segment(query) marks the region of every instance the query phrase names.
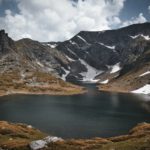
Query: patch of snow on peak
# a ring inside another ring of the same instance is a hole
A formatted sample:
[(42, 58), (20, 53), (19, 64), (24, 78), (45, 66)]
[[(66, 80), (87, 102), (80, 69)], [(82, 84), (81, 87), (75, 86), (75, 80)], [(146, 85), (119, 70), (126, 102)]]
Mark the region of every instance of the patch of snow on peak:
[(57, 45), (58, 44), (48, 44), (51, 48), (55, 48)]
[(115, 65), (111, 66), (111, 72), (109, 73), (115, 73), (119, 71), (120, 69), (121, 71), (120, 63), (116, 63)]
[(103, 43), (98, 43), (101, 45), (113, 50), (115, 50), (115, 46), (112, 46), (106, 45)]
[(73, 42), (75, 41), (69, 40), (70, 43), (74, 45), (77, 45), (77, 43)]
[(78, 35), (77, 37), (86, 43), (89, 44), (85, 39)]
[(136, 35), (134, 36), (129, 36), (133, 39), (135, 39), (141, 35)]
[(147, 84), (142, 87), (133, 91), (131, 91), (132, 93), (143, 94), (150, 94), (150, 84)]
[(42, 44), (45, 45), (46, 45), (52, 48), (54, 48), (58, 45), (56, 44), (44, 43)]
[(142, 35), (142, 38), (143, 36), (146, 40), (150, 40), (150, 36), (146, 36)]
[(107, 80), (102, 81), (99, 83), (103, 84), (107, 84), (109, 82), (108, 78)]
[(139, 37), (140, 36), (144, 38), (146, 40), (150, 40), (150, 36), (149, 35), (137, 34), (139, 35), (129, 36), (133, 39), (135, 39)]
[(140, 77), (144, 76), (148, 74), (150, 74), (150, 71), (148, 71), (140, 75)]
[(96, 69), (88, 64), (82, 59), (79, 59), (79, 60), (81, 63), (82, 64), (87, 68), (87, 72), (85, 72), (79, 73), (83, 76), (83, 80), (81, 81), (86, 82), (95, 83), (99, 81), (94, 78), (99, 74), (103, 72)]
[(63, 67), (62, 67), (65, 73), (65, 74), (62, 75), (61, 79), (65, 81), (66, 81), (66, 79), (67, 75), (71, 72), (67, 70)]

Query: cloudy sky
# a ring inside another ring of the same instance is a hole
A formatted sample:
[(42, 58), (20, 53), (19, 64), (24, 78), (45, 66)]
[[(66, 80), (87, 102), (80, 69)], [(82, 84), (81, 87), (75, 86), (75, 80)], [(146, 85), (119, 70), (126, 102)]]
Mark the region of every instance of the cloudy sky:
[(62, 41), (70, 38), (80, 31), (85, 30), (94, 31), (98, 31), (117, 28), (129, 25), (135, 23), (141, 23), (145, 22), (150, 21), (150, 0), (0, 0), (0, 29), (5, 29), (13, 39), (17, 40), (23, 38), (31, 38), (35, 40), (44, 41)]

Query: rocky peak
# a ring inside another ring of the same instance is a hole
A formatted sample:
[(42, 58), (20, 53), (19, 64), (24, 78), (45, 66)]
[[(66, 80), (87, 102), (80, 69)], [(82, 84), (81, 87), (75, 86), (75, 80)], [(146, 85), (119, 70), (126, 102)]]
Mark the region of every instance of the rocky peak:
[(15, 46), (14, 45), (14, 44), (13, 40), (9, 37), (7, 33), (5, 33), (5, 30), (0, 30), (0, 53), (6, 53), (10, 48), (11, 47)]

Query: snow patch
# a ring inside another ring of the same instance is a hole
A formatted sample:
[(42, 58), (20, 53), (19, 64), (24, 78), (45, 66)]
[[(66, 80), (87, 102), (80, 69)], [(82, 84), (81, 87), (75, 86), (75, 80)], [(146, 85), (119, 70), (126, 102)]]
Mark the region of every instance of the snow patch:
[(91, 66), (84, 61), (85, 60), (80, 59), (79, 60), (81, 63), (82, 64), (87, 68), (87, 72), (85, 72), (79, 73), (83, 76), (83, 80), (81, 81), (86, 82), (95, 83), (99, 81), (95, 79), (94, 78), (99, 74), (103, 72), (101, 71), (100, 71)]
[(66, 78), (70, 72), (71, 71), (66, 70), (63, 66), (62, 68), (65, 72), (66, 73), (62, 75), (61, 79), (65, 81), (66, 81)]
[(140, 75), (140, 77), (144, 76), (148, 74), (150, 74), (150, 71), (148, 71)]
[(69, 40), (70, 43), (74, 45), (77, 45), (77, 43), (73, 42), (75, 41)]
[(52, 48), (56, 48), (57, 44), (46, 44), (46, 45), (51, 47)]
[(150, 84), (147, 84), (142, 87), (136, 90), (130, 92), (133, 92), (131, 93), (144, 94), (150, 94)]
[(148, 35), (138, 34), (140, 35), (130, 36), (132, 39), (135, 39), (141, 36), (142, 37), (146, 40), (150, 40), (150, 36)]
[(99, 83), (103, 84), (107, 84), (109, 82), (108, 78), (107, 80), (102, 81)]
[(83, 41), (87, 44), (89, 44), (85, 39), (78, 35), (77, 37)]
[(115, 73), (119, 71), (120, 69), (121, 71), (120, 63), (116, 63), (115, 65), (111, 66), (111, 72), (109, 73)]
[(113, 50), (115, 50), (115, 46), (110, 46), (106, 45), (103, 43), (98, 43), (101, 45)]

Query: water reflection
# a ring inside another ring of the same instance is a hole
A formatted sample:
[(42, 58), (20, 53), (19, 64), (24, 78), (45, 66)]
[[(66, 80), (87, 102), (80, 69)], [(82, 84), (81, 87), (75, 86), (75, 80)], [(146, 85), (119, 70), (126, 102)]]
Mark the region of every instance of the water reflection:
[(119, 107), (119, 97), (118, 93), (112, 93), (111, 98), (112, 106), (115, 107)]
[(150, 95), (139, 94), (134, 94), (134, 96), (138, 98), (136, 99), (141, 103), (141, 107), (145, 109), (146, 111), (150, 112)]

